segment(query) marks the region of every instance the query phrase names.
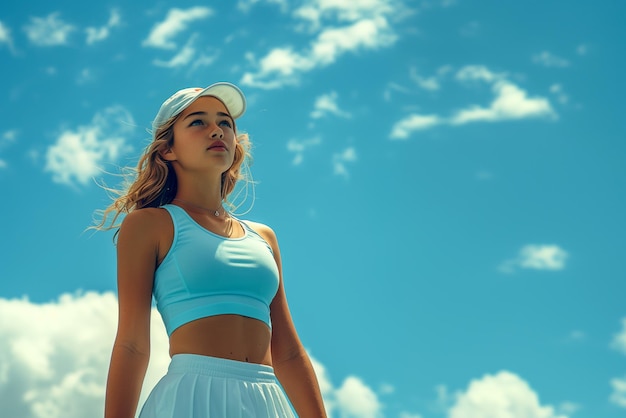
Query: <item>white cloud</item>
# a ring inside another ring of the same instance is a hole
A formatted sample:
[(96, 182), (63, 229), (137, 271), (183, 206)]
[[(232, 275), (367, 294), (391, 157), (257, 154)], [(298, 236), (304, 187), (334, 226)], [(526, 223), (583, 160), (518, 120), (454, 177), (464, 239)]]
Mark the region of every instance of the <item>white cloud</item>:
[(342, 412), (341, 416), (347, 418), (351, 417), (358, 418), (376, 418), (380, 417), (382, 407), (375, 392), (370, 388), (364, 384), (362, 380), (354, 376), (348, 376), (344, 381), (341, 387), (335, 390), (336, 407)]
[(555, 408), (549, 405), (543, 407), (539, 401), (539, 397), (529, 384), (518, 376), (508, 371), (501, 371), (494, 375), (487, 374), (481, 378), (471, 381), (466, 391), (458, 394), (454, 405), (450, 408), (448, 418), (567, 418), (567, 416), (555, 413)]
[(499, 81), (493, 84), (493, 90), (496, 96), (488, 108), (475, 105), (459, 111), (452, 117), (450, 122), (455, 125), (481, 121), (490, 122), (519, 119), (543, 117), (555, 117), (556, 115), (550, 104), (548, 99), (541, 97), (530, 98), (524, 90), (508, 81)]
[(339, 109), (337, 102), (338, 94), (334, 91), (317, 97), (314, 105), (314, 109), (311, 113), (311, 117), (315, 119), (321, 118), (329, 114), (332, 114), (340, 117), (347, 118), (351, 117), (351, 113)]
[(626, 408), (626, 376), (623, 378), (615, 378), (610, 381), (611, 386), (613, 390), (609, 398), (610, 402), (622, 408)]
[(413, 81), (422, 89), (432, 91), (439, 90), (440, 88), (438, 77), (434, 76), (428, 77), (423, 77), (418, 74), (416, 68), (412, 67), (410, 71), (410, 76)]
[(102, 41), (109, 37), (111, 28), (112, 29), (119, 26), (121, 22), (121, 15), (117, 9), (112, 9), (110, 13), (109, 19), (106, 25), (99, 27), (88, 27), (85, 31), (87, 35), (86, 43), (90, 45), (96, 42)]
[(507, 76), (503, 73), (495, 73), (490, 70), (486, 66), (478, 65), (470, 65), (462, 68), (456, 73), (455, 78), (459, 81), (463, 82), (474, 81), (483, 81), (488, 83), (492, 83), (498, 80), (500, 80)]
[[(101, 294), (89, 292), (82, 294), (64, 294), (56, 301), (36, 305), (27, 299), (0, 299), (0, 355), (0, 402), (4, 416), (29, 418), (77, 418), (102, 416), (106, 378), (111, 349), (115, 334), (117, 317), (117, 300), (111, 292)], [(153, 350), (142, 396), (142, 403), (147, 393), (164, 373), (169, 362), (167, 336), (157, 312), (152, 310), (152, 344)]]
[[(497, 122), (509, 120), (537, 118), (556, 118), (557, 116), (548, 99), (543, 97), (529, 97), (526, 91), (509, 81), (506, 73), (496, 73), (481, 65), (472, 65), (461, 68), (456, 74), (454, 79), (463, 85), (472, 86), (476, 84), (490, 84), (495, 97), (488, 106), (471, 105), (457, 111), (450, 117), (433, 114), (424, 115), (418, 114), (413, 114), (406, 116), (394, 124), (389, 139), (406, 139), (414, 132), (431, 128), (440, 125), (461, 125), (474, 122)], [(438, 81), (452, 70), (450, 66), (444, 66), (439, 69), (436, 76), (427, 79), (420, 77), (412, 70), (412, 78), (424, 89), (427, 85), (431, 89), (439, 88)]]
[(9, 49), (13, 51), (13, 41), (11, 35), (11, 31), (9, 27), (5, 25), (1, 20), (0, 22), (0, 44), (4, 44), (8, 45)]
[(28, 38), (32, 43), (38, 46), (55, 46), (67, 44), (70, 33), (76, 30), (74, 26), (65, 22), (59, 18), (59, 12), (53, 13), (44, 18), (36, 17), (32, 17), (30, 23), (24, 27)]
[(185, 9), (172, 8), (168, 12), (165, 20), (154, 25), (147, 39), (145, 39), (141, 45), (165, 49), (172, 49), (176, 48), (176, 44), (172, 39), (178, 34), (186, 30), (189, 24), (195, 21), (210, 17), (213, 13), (212, 9), (198, 6), (193, 8)]
[[(392, 15), (402, 7), (389, 0), (368, 0), (346, 1), (315, 0), (309, 2), (294, 12), (295, 17), (308, 21), (312, 32), (318, 35), (311, 41), (308, 49), (300, 52), (289, 46), (275, 47), (262, 58), (252, 63), (256, 67), (255, 71), (245, 73), (241, 80), (241, 84), (267, 89), (273, 89), (298, 83), (300, 74), (317, 68), (321, 68), (332, 64), (343, 55), (350, 52), (354, 53), (364, 50), (374, 50), (392, 45), (398, 39), (393, 26), (388, 23), (387, 16)], [(328, 20), (333, 24), (325, 24)]]
[(626, 317), (622, 319), (622, 330), (614, 335), (611, 345), (612, 348), (619, 351), (625, 355), (626, 355)]
[(520, 251), (518, 255), (515, 259), (508, 260), (501, 264), (500, 270), (506, 273), (511, 273), (517, 268), (533, 269), (538, 270), (549, 270), (553, 271), (565, 269), (565, 263), (569, 255), (568, 253), (557, 245), (525, 245)]
[[(26, 418), (78, 418), (102, 416), (107, 372), (117, 324), (117, 299), (112, 292), (99, 293), (89, 292), (63, 295), (56, 300), (46, 303), (33, 303), (26, 298), (9, 300), (0, 298), (0, 355), (0, 400), (3, 416)], [(334, 386), (324, 365), (311, 356), (329, 417), (352, 418), (382, 418), (382, 405), (377, 395), (365, 382), (354, 376), (347, 376), (339, 387)], [(139, 402), (140, 407), (156, 383), (166, 372), (169, 361), (169, 346), (166, 332), (157, 310), (153, 308), (151, 314), (151, 356)], [(404, 414), (402, 418), (418, 418), (415, 414)]]
[(412, 114), (399, 121), (394, 124), (390, 137), (392, 139), (405, 139), (409, 137), (412, 132), (431, 128), (444, 122), (445, 121), (435, 114), (427, 115)]
[(95, 115), (90, 125), (80, 126), (75, 130), (67, 130), (61, 133), (57, 139), (56, 143), (47, 149), (45, 171), (51, 172), (55, 182), (74, 186), (75, 181), (85, 185), (91, 178), (99, 173), (101, 164), (113, 162), (122, 154), (130, 150), (123, 136), (132, 131), (134, 124), (132, 117), (123, 107), (115, 106), (106, 109)]
[(541, 53), (533, 55), (532, 60), (534, 63), (542, 65), (546, 67), (558, 67), (560, 68), (567, 67), (571, 64), (565, 59), (557, 56), (547, 51), (542, 51)]
[[(328, 417), (337, 416), (341, 418), (382, 418), (382, 410), (383, 406), (375, 392), (359, 378), (354, 376), (347, 376), (340, 387), (335, 388), (325, 367), (312, 356), (310, 356), (320, 387)], [(336, 411), (338, 415), (332, 414)]]
[(356, 151), (353, 147), (349, 147), (339, 153), (335, 153), (332, 158), (334, 170), (334, 174), (343, 176), (348, 178), (349, 174), (346, 165), (348, 163), (354, 163), (357, 159)]
[(302, 140), (294, 139), (290, 139), (287, 143), (287, 147), (288, 151), (293, 152), (295, 155), (292, 161), (292, 165), (300, 165), (304, 158), (304, 153), (308, 151), (308, 149), (321, 144), (321, 137), (315, 137), (308, 139)]

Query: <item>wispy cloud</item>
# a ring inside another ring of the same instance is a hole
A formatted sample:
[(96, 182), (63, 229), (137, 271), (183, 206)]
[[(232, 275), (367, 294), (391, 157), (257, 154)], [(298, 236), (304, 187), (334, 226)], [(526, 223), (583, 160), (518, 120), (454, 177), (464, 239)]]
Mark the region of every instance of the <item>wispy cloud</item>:
[(567, 104), (569, 101), (569, 96), (565, 93), (562, 85), (560, 84), (554, 84), (550, 86), (550, 92), (556, 97), (558, 102), (562, 104)]
[(412, 133), (416, 131), (428, 129), (440, 124), (445, 123), (445, 119), (443, 119), (437, 115), (433, 114), (428, 115), (412, 114), (394, 124), (390, 137), (392, 139), (407, 139)]
[(109, 19), (105, 25), (100, 27), (87, 27), (85, 31), (87, 36), (86, 43), (91, 45), (97, 42), (102, 41), (108, 38), (110, 34), (111, 29), (120, 26), (121, 22), (121, 15), (117, 9), (112, 9), (110, 13)]
[(185, 9), (172, 8), (168, 12), (165, 20), (155, 24), (147, 38), (143, 41), (142, 45), (152, 47), (164, 49), (176, 49), (176, 44), (172, 39), (180, 33), (185, 31), (190, 24), (195, 21), (207, 18), (213, 14), (212, 8), (198, 6), (193, 8)]
[(393, 26), (387, 18), (401, 7), (395, 2), (386, 0), (329, 2), (321, 0), (307, 2), (293, 13), (295, 17), (307, 22), (311, 33), (316, 35), (311, 41), (307, 49), (299, 52), (290, 46), (274, 47), (263, 57), (257, 60), (252, 52), (248, 54), (249, 59), (257, 70), (244, 73), (241, 84), (268, 89), (272, 89), (299, 82), (300, 75), (318, 68), (329, 66), (346, 53), (383, 48), (394, 44), (398, 38)]
[(38, 46), (53, 46), (66, 45), (68, 42), (68, 38), (71, 33), (76, 30), (75, 26), (65, 22), (58, 16), (61, 15), (57, 12), (49, 15), (43, 18), (37, 17), (33, 17), (30, 19), (30, 23), (25, 26), (24, 29), (30, 42)]
[(278, 5), (283, 12), (287, 10), (288, 6), (287, 0), (238, 0), (237, 5), (238, 9), (246, 13), (250, 11), (252, 7), (259, 3), (265, 3)]
[(439, 90), (440, 88), (439, 78), (436, 76), (425, 77), (420, 75), (415, 67), (410, 68), (410, 77), (421, 89), (433, 91), (435, 90)]
[(14, 51), (13, 38), (12, 40), (11, 32), (10, 28), (7, 26), (1, 21), (0, 22), (0, 45), (5, 44), (6, 44), (12, 52)]
[[(14, 143), (18, 135), (18, 132), (15, 128), (10, 130), (4, 131), (0, 137), (0, 152), (6, 147)], [(8, 167), (8, 163), (4, 159), (0, 158), (0, 169), (4, 169)]]
[(297, 139), (290, 139), (287, 143), (287, 150), (295, 154), (291, 164), (295, 165), (300, 165), (304, 158), (304, 154), (311, 148), (317, 146), (321, 143), (321, 137), (313, 137), (313, 138), (301, 140)]
[(339, 175), (345, 177), (349, 177), (349, 173), (347, 167), (347, 163), (353, 163), (357, 160), (357, 156), (356, 151), (354, 147), (349, 147), (338, 153), (333, 154), (332, 161), (333, 162), (334, 174)]
[(556, 271), (564, 269), (569, 254), (557, 245), (525, 245), (519, 252), (518, 256), (513, 259), (507, 260), (500, 265), (499, 270), (506, 273), (513, 273), (517, 268), (540, 270)]
[(311, 117), (314, 119), (322, 118), (330, 114), (333, 115), (345, 118), (350, 118), (351, 114), (348, 112), (340, 109), (337, 103), (338, 95), (335, 91), (330, 92), (317, 97), (314, 105), (314, 109), (311, 113)]
[(612, 388), (612, 392), (609, 398), (610, 402), (622, 408), (626, 408), (626, 375), (622, 378), (615, 378), (611, 379), (610, 384)]
[(553, 67), (562, 68), (567, 67), (570, 65), (569, 61), (563, 58), (557, 56), (547, 51), (541, 51), (543, 52), (533, 55), (532, 60), (534, 63), (548, 67)]
[[(451, 125), (455, 126), (479, 122), (498, 122), (503, 121), (536, 118), (556, 118), (557, 116), (548, 99), (544, 97), (529, 97), (527, 92), (507, 79), (507, 74), (493, 72), (484, 66), (474, 65), (461, 68), (455, 75), (455, 80), (462, 85), (474, 85), (483, 83), (491, 86), (494, 98), (488, 106), (470, 105), (457, 111), (450, 116), (443, 116), (435, 114), (423, 114), (415, 113), (406, 116), (393, 125), (390, 135), (390, 139), (406, 139), (414, 132), (431, 128), (440, 125)], [(444, 67), (448, 73), (450, 67)]]
[(584, 43), (579, 45), (578, 45), (576, 49), (576, 53), (581, 56), (586, 56), (589, 51), (589, 45)]
[[(568, 418), (567, 416), (557, 413), (552, 405), (541, 405), (537, 394), (528, 383), (517, 375), (507, 371), (501, 371), (493, 375), (487, 374), (479, 379), (472, 380), (466, 390), (457, 394), (455, 403), (448, 412), (448, 418), (487, 417), (509, 417), (518, 416), (550, 418)], [(524, 411), (522, 415), (518, 415), (518, 411)]]
[(47, 149), (45, 171), (52, 173), (52, 177), (55, 182), (72, 186), (77, 182), (81, 184), (86, 184), (96, 175), (101, 172), (101, 164), (115, 162), (119, 156), (130, 150), (125, 137), (130, 132), (134, 129), (133, 119), (129, 112), (121, 107), (117, 106), (108, 108), (95, 115), (90, 125), (80, 126), (73, 130), (67, 130), (61, 133), (57, 139), (56, 143)]
[(611, 345), (612, 348), (619, 351), (626, 356), (626, 317), (622, 319), (622, 327), (621, 331), (614, 335)]

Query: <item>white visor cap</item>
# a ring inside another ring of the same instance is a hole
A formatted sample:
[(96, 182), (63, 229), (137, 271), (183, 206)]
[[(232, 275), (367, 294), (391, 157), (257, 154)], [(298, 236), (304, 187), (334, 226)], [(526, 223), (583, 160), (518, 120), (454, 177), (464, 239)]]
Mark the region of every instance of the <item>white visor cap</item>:
[(212, 96), (222, 101), (233, 119), (236, 119), (245, 113), (246, 106), (246, 100), (242, 91), (236, 86), (230, 83), (224, 82), (219, 82), (204, 88), (187, 88), (178, 91), (168, 98), (161, 106), (155, 118), (152, 123), (152, 132), (153, 138), (160, 126), (161, 126), (171, 118), (179, 114), (198, 98), (204, 96)]

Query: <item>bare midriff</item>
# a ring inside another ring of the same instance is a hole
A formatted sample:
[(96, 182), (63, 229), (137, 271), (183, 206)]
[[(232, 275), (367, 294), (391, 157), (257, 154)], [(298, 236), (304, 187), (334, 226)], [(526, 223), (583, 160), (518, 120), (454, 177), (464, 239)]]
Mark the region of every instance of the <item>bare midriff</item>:
[(271, 332), (268, 326), (262, 321), (238, 315), (219, 315), (199, 319), (185, 324), (174, 331), (170, 337), (170, 356), (177, 354), (195, 354), (260, 364), (271, 365), (271, 353), (270, 349), (271, 337)]

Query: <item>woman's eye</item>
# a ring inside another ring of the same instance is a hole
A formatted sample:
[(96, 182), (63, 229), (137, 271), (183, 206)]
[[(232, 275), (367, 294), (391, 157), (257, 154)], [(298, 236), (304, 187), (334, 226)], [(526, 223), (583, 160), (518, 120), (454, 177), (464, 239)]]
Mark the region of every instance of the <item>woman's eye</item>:
[(230, 128), (232, 128), (231, 122), (228, 120), (222, 120), (224, 121), (220, 121), (219, 124), (221, 126), (226, 126)]
[(193, 120), (190, 124), (189, 126), (195, 126), (202, 125), (203, 123), (203, 121), (199, 119), (195, 120)]

